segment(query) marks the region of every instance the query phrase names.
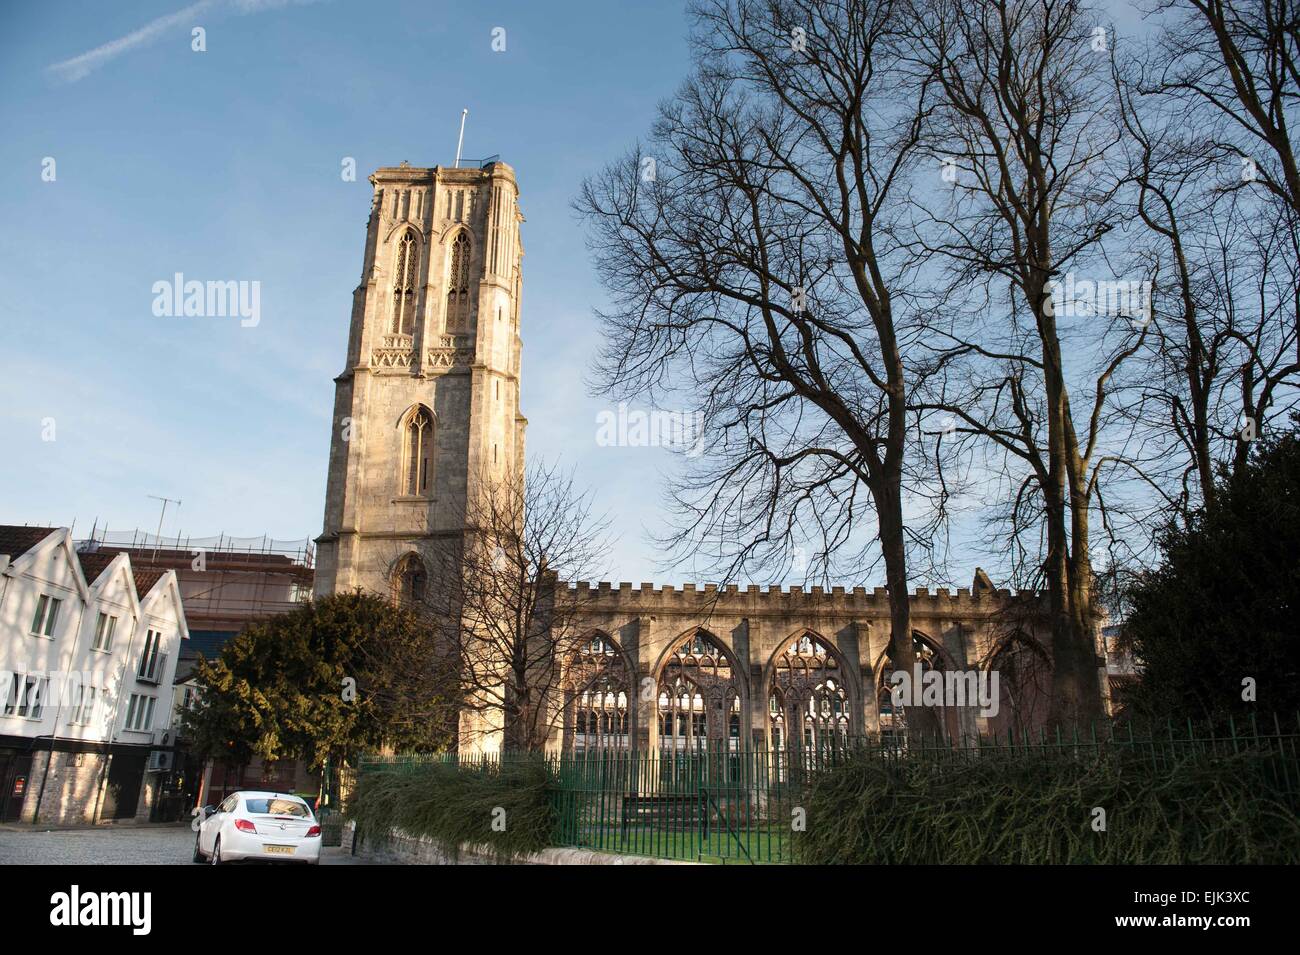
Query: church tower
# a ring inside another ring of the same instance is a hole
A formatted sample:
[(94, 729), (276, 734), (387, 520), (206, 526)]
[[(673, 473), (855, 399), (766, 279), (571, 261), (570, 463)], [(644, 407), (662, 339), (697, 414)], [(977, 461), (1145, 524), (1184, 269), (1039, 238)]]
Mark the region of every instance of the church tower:
[(345, 369), (337, 378), (323, 532), (318, 541), (315, 594), (361, 590), (417, 599), (422, 595), (436, 548), (458, 540), (471, 483), (523, 472), (525, 419), (519, 414), (521, 257), (517, 183), (510, 165), (492, 161), (479, 168), (415, 168), (406, 164), (378, 169), (369, 179), (374, 190), (367, 230), (361, 284), (355, 289)]

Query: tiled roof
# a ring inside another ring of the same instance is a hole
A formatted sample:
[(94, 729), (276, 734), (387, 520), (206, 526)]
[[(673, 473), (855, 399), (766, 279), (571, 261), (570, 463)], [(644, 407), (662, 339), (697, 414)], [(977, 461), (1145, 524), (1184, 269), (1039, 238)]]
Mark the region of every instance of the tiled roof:
[[(88, 584), (93, 584), (113, 560), (117, 556), (116, 552), (79, 552), (78, 557), (84, 576)], [(133, 567), (134, 582), (138, 598), (143, 599), (164, 575), (167, 571), (154, 568)]]
[(152, 589), (157, 582), (165, 575), (166, 571), (149, 568), (133, 568), (135, 582), (138, 598), (143, 599)]
[(46, 527), (15, 525), (0, 525), (0, 554), (5, 554), (14, 559), (25, 553), (56, 530), (56, 528)]
[(92, 585), (99, 577), (113, 560), (115, 555), (110, 554), (86, 553), (78, 553), (78, 559), (84, 576), (88, 585)]

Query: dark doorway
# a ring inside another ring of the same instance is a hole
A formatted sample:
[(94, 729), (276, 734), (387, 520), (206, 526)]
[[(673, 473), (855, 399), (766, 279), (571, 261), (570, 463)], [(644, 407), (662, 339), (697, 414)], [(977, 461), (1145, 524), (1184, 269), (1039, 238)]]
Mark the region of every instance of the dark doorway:
[(122, 819), (135, 817), (147, 756), (146, 752), (139, 754), (114, 754), (111, 759), (101, 818)]
[(30, 771), (32, 759), (30, 752), (0, 751), (0, 795), (0, 821), (7, 822), (17, 821), (20, 817), (26, 794), (30, 786)]

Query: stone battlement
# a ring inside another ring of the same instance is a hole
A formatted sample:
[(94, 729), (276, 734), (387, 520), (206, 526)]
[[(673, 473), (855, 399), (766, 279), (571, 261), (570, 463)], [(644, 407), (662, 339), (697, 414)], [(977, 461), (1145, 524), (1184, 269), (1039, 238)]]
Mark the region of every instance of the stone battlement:
[[(638, 586), (628, 583), (578, 581), (561, 583), (572, 599), (604, 603), (670, 607), (712, 603), (720, 607), (744, 605), (759, 609), (778, 606), (783, 610), (799, 607), (817, 608), (827, 612), (882, 612), (888, 609), (889, 588), (843, 587), (760, 585), (724, 585), (708, 584), (658, 585), (643, 582)], [(978, 587), (956, 589), (919, 587), (909, 595), (914, 607), (939, 606), (958, 612), (964, 608), (984, 613), (1018, 594), (1015, 590)]]

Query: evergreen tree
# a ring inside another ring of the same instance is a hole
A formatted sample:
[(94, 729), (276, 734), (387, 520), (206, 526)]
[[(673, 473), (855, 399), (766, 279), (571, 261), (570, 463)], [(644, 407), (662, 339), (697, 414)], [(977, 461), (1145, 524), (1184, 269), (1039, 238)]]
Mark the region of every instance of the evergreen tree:
[[(200, 691), (195, 707), (184, 715), (184, 731), (198, 754), (245, 764), (255, 755), (266, 760), (301, 758), (317, 768), (328, 758), (345, 759), (386, 747), (398, 750), (439, 750), (450, 745), (451, 686), (430, 644), (432, 636), (417, 617), (376, 596), (357, 593), (332, 595), (250, 627), (228, 642), (215, 661), (200, 660), (195, 672)], [(412, 658), (424, 659), (428, 669), (420, 692), (395, 700), (383, 692), (391, 660), (402, 659), (407, 667)]]
[(1231, 475), (1221, 475), (1213, 501), (1184, 524), (1173, 522), (1162, 534), (1163, 566), (1143, 575), (1128, 593), (1131, 611), (1124, 625), (1124, 639), (1140, 664), (1141, 678), (1129, 701), (1137, 713), (1149, 717), (1207, 716), (1214, 719), (1278, 714), (1287, 720), (1300, 708), (1300, 639), (1297, 635), (1297, 612), (1300, 608), (1300, 427), (1278, 436), (1261, 438), (1244, 466)]

